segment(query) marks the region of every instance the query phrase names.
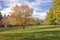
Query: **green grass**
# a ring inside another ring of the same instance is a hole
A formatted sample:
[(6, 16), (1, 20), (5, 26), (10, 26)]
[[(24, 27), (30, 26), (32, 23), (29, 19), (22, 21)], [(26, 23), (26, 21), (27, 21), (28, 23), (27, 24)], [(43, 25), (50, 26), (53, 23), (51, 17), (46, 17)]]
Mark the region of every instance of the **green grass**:
[(26, 27), (25, 29), (20, 28), (16, 28), (6, 29), (0, 29), (0, 40), (60, 40), (60, 27), (48, 26), (28, 26), (30, 27)]

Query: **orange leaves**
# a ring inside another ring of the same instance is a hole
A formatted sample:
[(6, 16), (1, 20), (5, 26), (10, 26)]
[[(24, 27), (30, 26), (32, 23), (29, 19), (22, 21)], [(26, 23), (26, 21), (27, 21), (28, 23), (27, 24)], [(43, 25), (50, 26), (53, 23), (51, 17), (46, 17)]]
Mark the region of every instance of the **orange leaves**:
[(12, 12), (13, 11), (17, 12), (19, 10), (19, 6), (17, 4), (16, 6), (12, 8)]
[(20, 12), (21, 10), (22, 14), (26, 14), (23, 16), (31, 16), (33, 12), (33, 10), (26, 4), (24, 4), (20, 6)]
[(2, 21), (2, 25), (7, 25), (7, 20), (5, 19), (0, 20)]
[[(19, 6), (17, 5), (11, 9), (13, 10), (13, 11), (10, 16), (7, 17), (9, 21), (10, 24), (15, 25), (20, 24), (21, 25), (28, 22), (27, 19), (28, 21), (28, 17), (32, 16), (33, 12), (33, 11), (27, 4), (23, 4)], [(15, 20), (12, 19), (17, 19)]]

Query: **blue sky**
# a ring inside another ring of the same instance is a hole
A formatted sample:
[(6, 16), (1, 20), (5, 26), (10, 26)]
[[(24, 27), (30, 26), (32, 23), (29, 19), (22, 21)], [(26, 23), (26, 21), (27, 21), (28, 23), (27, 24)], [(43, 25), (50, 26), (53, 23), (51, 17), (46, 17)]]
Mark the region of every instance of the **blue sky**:
[(46, 16), (46, 12), (52, 7), (52, 0), (0, 0), (0, 12), (1, 10), (2, 14), (4, 14), (8, 15), (9, 13), (10, 12), (11, 12), (12, 5), (13, 6), (17, 4), (19, 5), (24, 3), (29, 5), (34, 11), (33, 13), (35, 14), (33, 16), (41, 18), (44, 18)]

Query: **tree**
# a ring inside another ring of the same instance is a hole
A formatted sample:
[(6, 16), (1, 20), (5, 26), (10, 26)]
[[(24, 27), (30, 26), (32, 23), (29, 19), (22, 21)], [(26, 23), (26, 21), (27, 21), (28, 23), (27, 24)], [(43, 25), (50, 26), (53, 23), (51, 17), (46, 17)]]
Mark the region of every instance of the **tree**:
[(49, 24), (55, 24), (55, 25), (59, 23), (60, 23), (60, 0), (53, 0), (53, 6), (52, 7), (47, 14), (46, 18), (46, 22)]
[(13, 6), (12, 11), (14, 12), (10, 13), (11, 15), (7, 17), (11, 25), (23, 25), (23, 28), (25, 28), (25, 24), (26, 26), (29, 19), (29, 17), (30, 19), (33, 13), (33, 11), (27, 4), (23, 4), (19, 6), (17, 4), (14, 8)]
[(52, 8), (49, 12), (48, 14), (47, 12), (46, 21), (49, 25), (50, 24), (56, 24), (56, 18), (54, 14)]
[(2, 19), (2, 15), (0, 11), (0, 21)]
[(1, 25), (2, 15), (0, 11), (0, 27)]

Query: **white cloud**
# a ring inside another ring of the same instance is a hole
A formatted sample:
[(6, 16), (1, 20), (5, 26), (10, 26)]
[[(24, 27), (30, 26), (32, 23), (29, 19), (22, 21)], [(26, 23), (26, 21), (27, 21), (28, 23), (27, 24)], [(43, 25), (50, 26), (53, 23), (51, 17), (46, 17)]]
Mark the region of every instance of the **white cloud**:
[(35, 11), (34, 10), (33, 17), (34, 17), (44, 20), (47, 14), (47, 12), (38, 13)]
[(11, 9), (11, 7), (7, 8), (1, 11), (3, 15), (8, 15), (10, 11), (11, 12), (12, 12)]
[[(10, 6), (9, 7), (2, 10), (1, 11), (2, 13), (8, 15), (9, 13), (10, 11), (11, 13), (11, 7), (17, 4), (19, 5), (23, 3), (25, 3), (29, 5), (30, 7), (34, 9), (34, 15), (32, 16), (38, 17), (42, 19), (45, 18), (46, 14), (46, 12), (39, 13), (41, 12), (37, 13), (36, 11), (39, 11), (37, 10), (42, 11), (44, 10), (41, 8), (42, 7), (38, 5), (42, 5), (45, 4), (48, 5), (45, 3), (50, 2), (52, 1), (50, 0), (35, 0), (35, 2), (29, 2), (26, 0), (4, 0), (6, 6)], [(44, 4), (42, 4), (42, 3), (43, 3)], [(1, 7), (0, 6), (0, 8), (1, 8)], [(47, 11), (47, 10), (46, 9), (46, 11)]]
[(7, 6), (11, 6), (18, 3), (18, 0), (4, 0), (5, 5)]

